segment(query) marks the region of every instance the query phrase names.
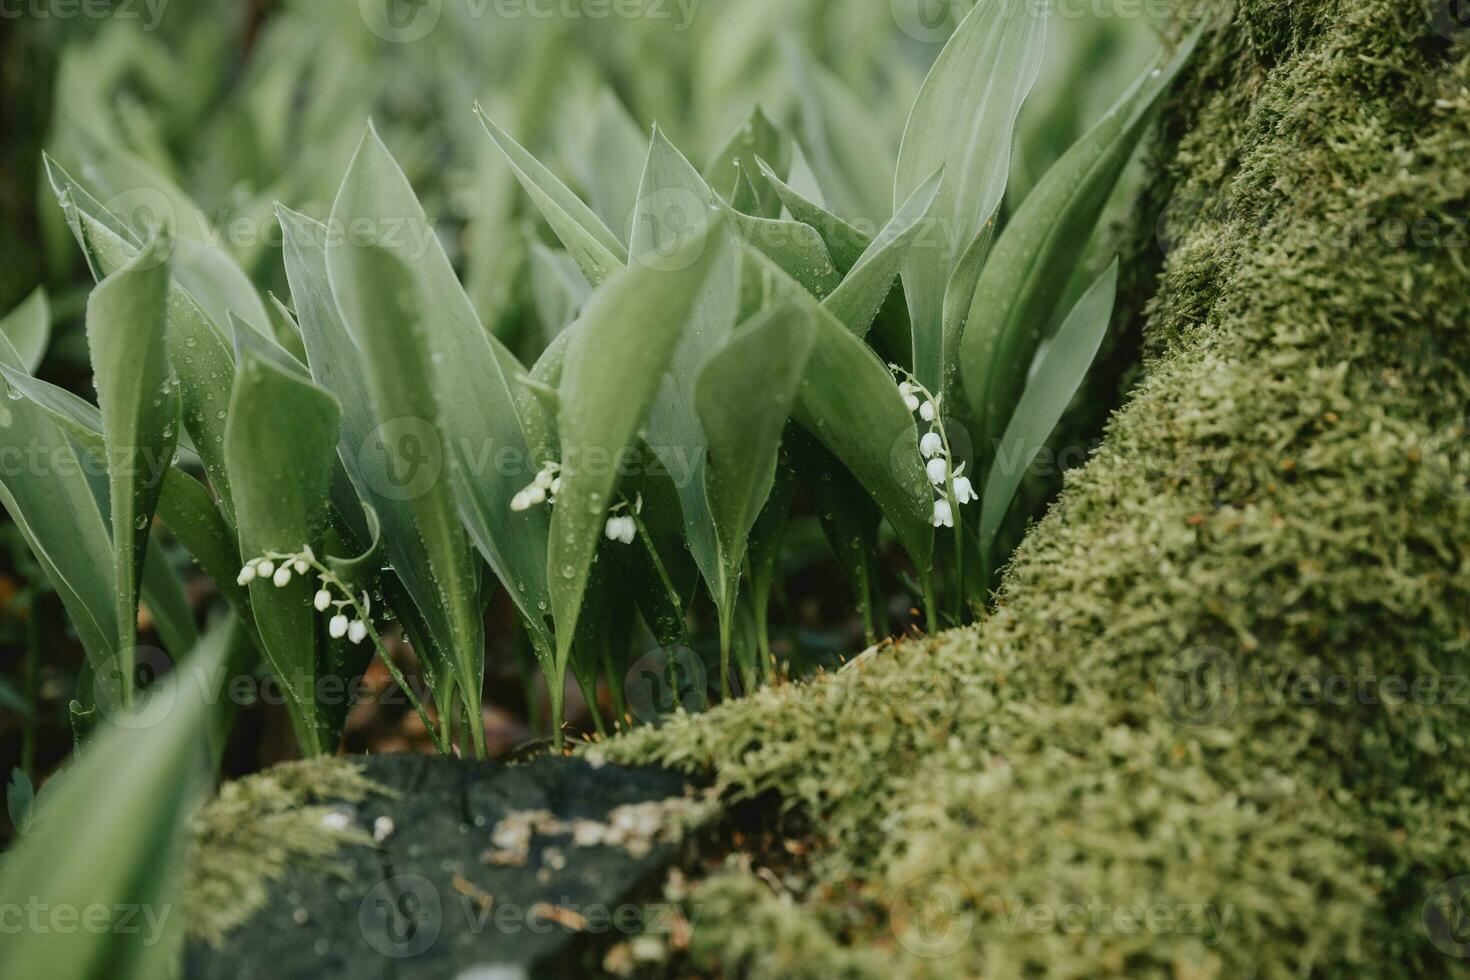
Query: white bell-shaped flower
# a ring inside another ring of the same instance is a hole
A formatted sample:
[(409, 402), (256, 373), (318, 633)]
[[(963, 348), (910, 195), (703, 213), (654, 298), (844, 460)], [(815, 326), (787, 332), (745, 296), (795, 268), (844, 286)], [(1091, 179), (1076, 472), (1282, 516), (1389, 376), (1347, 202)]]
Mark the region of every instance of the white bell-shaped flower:
[(921, 418), (927, 422), (933, 422), (937, 415), (936, 404), (932, 401), (925, 401), (919, 407), (919, 413)]
[(940, 499), (935, 501), (931, 521), (932, 526), (954, 528), (954, 519), (951, 504), (947, 499)]
[(978, 495), (974, 490), (968, 477), (960, 475), (954, 478), (953, 487), (955, 499), (961, 506), (978, 499)]
[(257, 561), (256, 570), (257, 574), (261, 577), (271, 577), (276, 569), (273, 561), (267, 558), (263, 558)]
[(947, 480), (949, 473), (948, 461), (942, 458), (929, 459), (926, 465), (926, 473), (932, 484), (936, 486), (942, 486)]
[(339, 613), (330, 620), (328, 626), (328, 631), (330, 636), (335, 639), (340, 639), (348, 632), (349, 626), (349, 622), (346, 615)]
[(939, 433), (934, 431), (930, 431), (923, 436), (920, 443), (920, 449), (922, 454), (926, 459), (931, 458), (943, 451), (943, 439)]
[(292, 572), (290, 567), (284, 564), (276, 569), (273, 576), (273, 584), (278, 588), (284, 587), (290, 583), (292, 576)]
[(317, 611), (322, 612), (326, 611), (330, 606), (332, 602), (332, 595), (326, 588), (320, 590), (315, 594), (313, 602), (314, 607)]
[(361, 620), (353, 620), (348, 627), (347, 636), (348, 640), (354, 644), (361, 643), (367, 634), (367, 627)]

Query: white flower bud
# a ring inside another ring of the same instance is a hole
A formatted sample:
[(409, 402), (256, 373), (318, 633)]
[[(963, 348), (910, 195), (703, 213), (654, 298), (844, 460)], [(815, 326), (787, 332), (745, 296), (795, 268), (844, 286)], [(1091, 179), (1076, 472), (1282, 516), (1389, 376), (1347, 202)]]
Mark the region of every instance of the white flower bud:
[(957, 502), (962, 505), (966, 504), (978, 498), (968, 477), (962, 476), (956, 476), (953, 481), (954, 493)]
[(330, 636), (335, 639), (340, 639), (347, 633), (349, 626), (349, 622), (346, 616), (339, 613), (333, 617), (329, 622), (328, 631)]
[(545, 502), (547, 494), (545, 488), (538, 484), (534, 484), (522, 491), (529, 506), (534, 506)]
[(625, 516), (621, 518), (621, 532), (620, 541), (625, 544), (630, 544), (636, 539), (637, 531), (637, 527), (636, 523), (631, 516)]
[(361, 643), (363, 639), (367, 636), (367, 627), (362, 621), (354, 620), (348, 628), (347, 637), (350, 642), (354, 644)]
[(287, 565), (283, 565), (275, 570), (272, 581), (277, 588), (284, 587), (290, 583), (292, 576), (291, 570)]
[(607, 519), (605, 526), (605, 538), (610, 541), (615, 541), (619, 540), (621, 533), (621, 518), (613, 516)]
[(309, 567), (308, 562), (303, 558), (299, 558), (294, 561), (293, 566), (295, 573), (299, 575), (303, 575), (307, 574)]
[(320, 612), (326, 611), (330, 606), (332, 602), (332, 595), (327, 589), (323, 588), (315, 594), (313, 603), (316, 610)]
[(948, 500), (942, 499), (935, 501), (930, 523), (937, 528), (942, 526), (950, 528), (954, 527), (954, 520), (951, 506)]
[(922, 438), (920, 444), (920, 449), (922, 454), (926, 459), (933, 457), (943, 450), (943, 440), (939, 433), (931, 431), (925, 434)]
[(274, 562), (269, 559), (263, 558), (258, 561), (256, 570), (258, 575), (262, 577), (268, 577), (272, 576), (275, 570)]
[(522, 512), (529, 508), (530, 505), (526, 498), (524, 489), (514, 495), (510, 504), (511, 510), (515, 512)]
[(929, 479), (934, 486), (940, 486), (945, 483), (949, 473), (948, 462), (942, 458), (935, 458), (928, 461), (926, 465), (926, 472)]
[(898, 386), (900, 394), (906, 399), (914, 395), (914, 387), (912, 383), (907, 381), (902, 381)]
[(912, 412), (920, 409), (920, 402), (916, 395), (909, 394), (904, 396), (904, 402), (909, 411)]
[(553, 496), (559, 494), (561, 485), (561, 476), (556, 476), (550, 481), (549, 491)]
[(935, 420), (936, 414), (936, 407), (933, 401), (925, 401), (919, 408), (919, 413), (922, 419), (927, 422)]
[(554, 478), (550, 470), (544, 468), (539, 471), (534, 479), (533, 484), (545, 490), (552, 488)]
[(254, 564), (246, 564), (240, 571), (237, 576), (237, 584), (243, 587), (247, 585), (257, 577), (257, 573)]

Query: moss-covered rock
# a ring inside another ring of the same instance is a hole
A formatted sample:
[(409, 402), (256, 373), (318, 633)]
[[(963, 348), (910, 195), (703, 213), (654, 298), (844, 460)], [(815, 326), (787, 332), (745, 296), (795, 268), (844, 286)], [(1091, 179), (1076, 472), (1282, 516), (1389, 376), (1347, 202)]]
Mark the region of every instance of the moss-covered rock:
[(693, 951), (700, 967), (773, 975), (802, 956), (825, 975), (1048, 976), (1438, 976), (1463, 967), (1464, 922), (1444, 918), (1454, 878), (1470, 870), (1470, 515), (1468, 415), (1470, 411), (1470, 42), (1445, 29), (1444, 4), (1386, 0), (1241, 0), (1227, 25), (1207, 37), (1166, 111), (1130, 251), (1136, 261), (1168, 251), (1142, 322), (1144, 369), (1093, 458), (1077, 472), (1008, 568), (996, 611), (976, 628), (880, 651), (852, 669), (614, 740), (598, 750), (616, 760), (712, 771), (732, 798), (773, 791), (808, 814), (818, 835), (807, 882), (791, 899), (750, 868), (734, 868), (697, 883), (692, 899), (731, 913), (701, 915)]

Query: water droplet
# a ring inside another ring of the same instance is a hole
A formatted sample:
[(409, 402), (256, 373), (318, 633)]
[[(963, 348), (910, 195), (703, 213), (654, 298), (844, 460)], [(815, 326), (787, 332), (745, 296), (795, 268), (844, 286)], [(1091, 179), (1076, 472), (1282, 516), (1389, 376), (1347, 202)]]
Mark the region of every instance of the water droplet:
[(561, 573), (564, 578), (570, 579), (575, 576), (575, 569), (573, 565), (569, 564), (562, 565)]

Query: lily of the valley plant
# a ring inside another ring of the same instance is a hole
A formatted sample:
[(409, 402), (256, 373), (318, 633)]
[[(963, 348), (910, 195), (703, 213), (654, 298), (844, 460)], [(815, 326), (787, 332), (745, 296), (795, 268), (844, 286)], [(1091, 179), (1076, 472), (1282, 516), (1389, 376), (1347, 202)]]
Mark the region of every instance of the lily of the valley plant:
[[(200, 228), (142, 220), (104, 205), (128, 185), (157, 188), (179, 216), (200, 213), (143, 159), (104, 142), (77, 150), (78, 175), (50, 158), (46, 169), (63, 215), (98, 282), (85, 311), (97, 406), (32, 377), (36, 361), (0, 340), (10, 430), (56, 451), (107, 460), (105, 487), (66, 467), (3, 477), (4, 501), (67, 607), (96, 675), (116, 674), (118, 699), (130, 704), (138, 602), (167, 611), (170, 585), (146, 565), (160, 523), (194, 556), (285, 693), (302, 753), (335, 751), (346, 709), (315, 696), (325, 678), (354, 678), (376, 652), (398, 676), (379, 633), (392, 621), (413, 645), (430, 692), (421, 700), (400, 676), (440, 749), (484, 753), (485, 605), (503, 591), (550, 689), (553, 735), (561, 745), (568, 671), (590, 692), (606, 680), (619, 716), (637, 612), (660, 645), (689, 643), (700, 603), (712, 604), (721, 691), (758, 684), (771, 673), (765, 611), (794, 496), (810, 494), (875, 634), (873, 583), (880, 560), (900, 566), (930, 631), (969, 618), (992, 584), (1020, 481), (1081, 385), (1110, 321), (1117, 270), (1071, 287), (1105, 202), (1192, 41), (1162, 59), (1013, 206), (1004, 210), (1014, 129), (1041, 62), (1045, 18), (1035, 5), (988, 1), (966, 15), (917, 92), (897, 156), (888, 214), (864, 214), (809, 161), (812, 148), (757, 110), (701, 168), (654, 128), (626, 221), (586, 202), (477, 106), (483, 129), (540, 217), (535, 253), (559, 272), (570, 312), (535, 360), (523, 361), (481, 319), (408, 178), (370, 125), (330, 205), (312, 215), (278, 204), (286, 295), (265, 297)], [(86, 683), (74, 709), (79, 728), (100, 708)]]

